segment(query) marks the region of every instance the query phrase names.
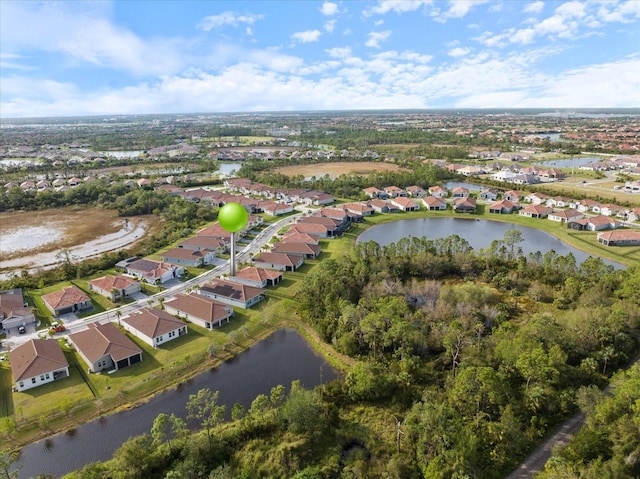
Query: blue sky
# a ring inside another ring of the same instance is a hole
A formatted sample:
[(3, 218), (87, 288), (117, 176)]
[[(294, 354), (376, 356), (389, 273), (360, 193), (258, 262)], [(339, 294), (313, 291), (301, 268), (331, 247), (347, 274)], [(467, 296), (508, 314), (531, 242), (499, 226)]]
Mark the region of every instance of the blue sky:
[(537, 108), (640, 107), (640, 0), (572, 1), (485, 0), (279, 1), (55, 1), (49, 2), (0, 0), (0, 116), (11, 117), (161, 113), (433, 108)]

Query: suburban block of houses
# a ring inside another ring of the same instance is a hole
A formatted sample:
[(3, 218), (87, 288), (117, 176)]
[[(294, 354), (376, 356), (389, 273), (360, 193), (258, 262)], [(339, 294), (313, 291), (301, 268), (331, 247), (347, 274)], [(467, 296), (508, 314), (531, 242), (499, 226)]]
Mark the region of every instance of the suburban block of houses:
[(69, 365), (57, 340), (51, 339), (31, 339), (9, 351), (9, 357), (15, 389), (20, 392), (69, 376)]
[(213, 329), (214, 326), (220, 327), (225, 320), (228, 323), (234, 312), (231, 306), (194, 292), (187, 294), (178, 294), (172, 299), (164, 303), (164, 308), (167, 313), (185, 318), (188, 321), (207, 329)]
[(107, 370), (119, 370), (142, 361), (142, 350), (121, 331), (117, 326), (110, 322), (104, 323), (95, 322), (88, 325), (87, 329), (69, 335), (68, 340), (87, 364), (89, 371), (94, 373)]
[(154, 347), (158, 347), (167, 342), (187, 334), (188, 330), (187, 325), (182, 321), (173, 316), (166, 311), (154, 308), (142, 308), (129, 316), (122, 318), (121, 323), (123, 328), (134, 336), (139, 338), (146, 343)]
[(42, 296), (42, 299), (46, 307), (56, 316), (89, 310), (94, 308), (88, 295), (76, 286), (72, 285)]

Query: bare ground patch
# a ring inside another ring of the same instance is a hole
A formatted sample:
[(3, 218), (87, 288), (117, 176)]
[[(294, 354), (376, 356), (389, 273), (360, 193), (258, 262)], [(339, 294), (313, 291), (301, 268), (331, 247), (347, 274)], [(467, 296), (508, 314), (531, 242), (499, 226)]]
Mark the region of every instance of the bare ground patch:
[(330, 162), (328, 163), (320, 163), (304, 165), (295, 165), (277, 168), (274, 171), (290, 176), (302, 175), (306, 177), (315, 176), (319, 178), (327, 174), (333, 179), (343, 174), (366, 175), (376, 171), (398, 171), (403, 169), (392, 163), (364, 162)]
[(116, 211), (97, 208), (79, 208), (75, 207), (26, 212), (13, 212), (0, 214), (2, 229), (0, 233), (0, 270), (34, 264), (42, 266), (57, 263), (55, 255), (64, 249), (72, 249), (79, 260), (98, 255), (104, 252), (124, 247), (140, 239), (148, 227), (157, 221), (152, 217), (127, 219), (118, 217)]

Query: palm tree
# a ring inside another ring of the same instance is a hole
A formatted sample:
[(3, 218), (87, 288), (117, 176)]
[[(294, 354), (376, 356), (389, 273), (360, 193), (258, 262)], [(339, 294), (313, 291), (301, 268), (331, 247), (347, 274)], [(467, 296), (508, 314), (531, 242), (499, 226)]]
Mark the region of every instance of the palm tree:
[(120, 318), (122, 314), (121, 310), (119, 309), (118, 308), (115, 312), (116, 317), (118, 321), (118, 325), (121, 326)]

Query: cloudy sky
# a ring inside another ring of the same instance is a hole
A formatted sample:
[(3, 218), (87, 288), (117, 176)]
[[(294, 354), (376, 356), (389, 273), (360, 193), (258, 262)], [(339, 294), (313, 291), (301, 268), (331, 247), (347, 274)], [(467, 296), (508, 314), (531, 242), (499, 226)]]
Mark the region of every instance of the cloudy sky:
[(0, 0), (0, 116), (13, 117), (155, 113), (434, 108), (523, 108), (640, 107), (640, 0), (572, 1), (508, 0), (449, 0), (313, 1), (309, 0), (257, 1), (18, 1)]

